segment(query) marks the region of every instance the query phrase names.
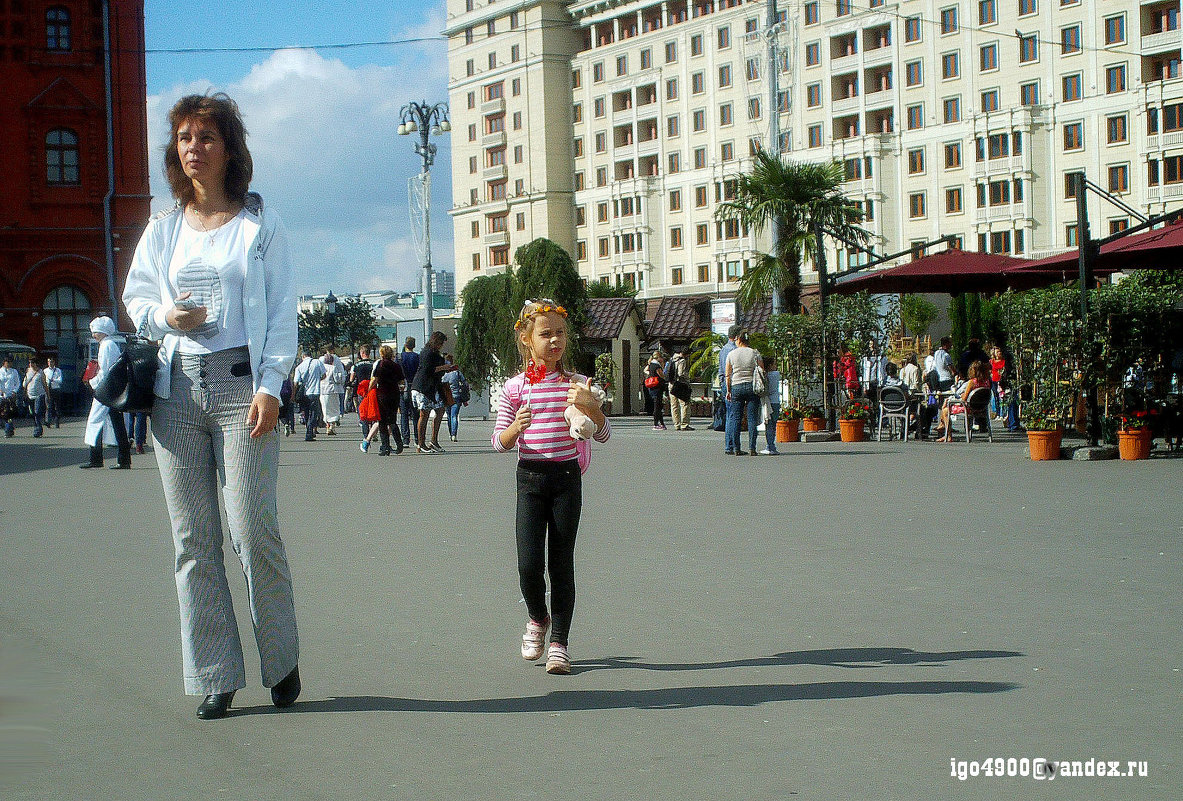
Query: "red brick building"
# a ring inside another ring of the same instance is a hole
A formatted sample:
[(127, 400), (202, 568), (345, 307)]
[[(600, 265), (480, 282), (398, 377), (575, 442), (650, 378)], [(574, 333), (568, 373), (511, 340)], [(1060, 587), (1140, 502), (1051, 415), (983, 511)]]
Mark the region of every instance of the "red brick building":
[[(134, 247), (149, 214), (143, 0), (0, 0), (0, 166), (0, 338), (30, 345), (43, 352), (59, 351), (64, 367), (71, 367), (87, 343), (89, 320), (116, 307)], [(106, 79), (109, 52), (110, 89)]]

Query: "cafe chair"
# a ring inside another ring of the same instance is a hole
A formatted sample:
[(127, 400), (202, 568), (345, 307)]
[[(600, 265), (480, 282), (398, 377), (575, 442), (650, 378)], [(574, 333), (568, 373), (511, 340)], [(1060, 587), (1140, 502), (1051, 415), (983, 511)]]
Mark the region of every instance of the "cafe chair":
[(956, 430), (956, 423), (959, 417), (964, 421), (966, 443), (971, 442), (974, 425), (976, 423), (983, 427), (987, 435), (988, 441), (992, 442), (992, 431), (989, 412), (991, 392), (990, 387), (979, 387), (971, 391), (964, 404), (965, 411), (951, 415), (949, 423), (951, 432)]
[[(906, 441), (908, 437), (910, 413), (914, 404), (908, 393), (904, 389), (897, 387), (886, 387), (880, 390), (877, 441), (881, 441), (885, 422), (890, 426), (892, 420), (899, 420), (902, 424), (902, 440)], [(888, 427), (889, 439), (894, 437), (894, 426)]]

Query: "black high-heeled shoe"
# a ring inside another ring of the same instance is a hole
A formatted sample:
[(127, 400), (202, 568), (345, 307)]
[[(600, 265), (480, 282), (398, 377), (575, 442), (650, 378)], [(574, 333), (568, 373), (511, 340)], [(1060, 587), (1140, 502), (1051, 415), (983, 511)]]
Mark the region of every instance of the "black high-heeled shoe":
[(208, 694), (195, 713), (199, 719), (207, 720), (218, 719), (226, 717), (236, 691), (224, 693)]
[(283, 679), (270, 689), (274, 707), (283, 708), (291, 706), (297, 699), (301, 691), (301, 683), (298, 665)]

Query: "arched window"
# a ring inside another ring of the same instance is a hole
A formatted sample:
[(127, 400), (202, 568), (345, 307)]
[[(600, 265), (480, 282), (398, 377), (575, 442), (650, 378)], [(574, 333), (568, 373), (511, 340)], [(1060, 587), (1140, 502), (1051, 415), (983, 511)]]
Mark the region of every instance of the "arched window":
[(42, 305), (42, 319), (44, 335), (44, 345), (48, 348), (59, 347), (59, 338), (73, 338), (77, 341), (84, 341), (89, 334), (89, 324), (93, 316), (90, 302), (85, 294), (74, 286), (64, 285), (51, 290)]
[(78, 137), (74, 131), (64, 128), (50, 130), (46, 137), (46, 154), (47, 180), (50, 185), (74, 185), (79, 183), (79, 160)]
[(66, 8), (59, 6), (52, 6), (46, 11), (47, 50), (62, 52), (71, 50), (71, 30), (70, 13)]

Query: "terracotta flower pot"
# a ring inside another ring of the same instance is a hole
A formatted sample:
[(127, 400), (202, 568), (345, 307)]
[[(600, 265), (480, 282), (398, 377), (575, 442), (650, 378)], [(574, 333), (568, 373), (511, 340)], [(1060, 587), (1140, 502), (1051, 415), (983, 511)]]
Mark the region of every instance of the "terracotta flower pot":
[(1028, 430), (1030, 456), (1031, 460), (1058, 460), (1060, 456), (1060, 447), (1062, 439), (1063, 430), (1059, 428), (1053, 431), (1040, 431)]
[(821, 417), (814, 418), (805, 418), (802, 422), (802, 431), (807, 432), (816, 432), (824, 430), (825, 423), (825, 419)]
[(1120, 460), (1137, 460), (1149, 458), (1153, 438), (1151, 430), (1145, 427), (1140, 430), (1118, 430), (1118, 445)]
[(865, 440), (865, 434), (866, 420), (862, 419), (850, 420), (839, 420), (840, 430), (840, 437), (842, 442), (860, 442)]
[(800, 438), (799, 433), (799, 420), (782, 420), (777, 420), (776, 427), (776, 442), (798, 442)]

